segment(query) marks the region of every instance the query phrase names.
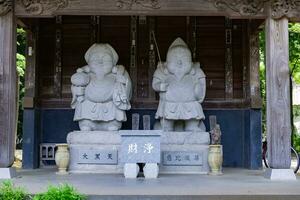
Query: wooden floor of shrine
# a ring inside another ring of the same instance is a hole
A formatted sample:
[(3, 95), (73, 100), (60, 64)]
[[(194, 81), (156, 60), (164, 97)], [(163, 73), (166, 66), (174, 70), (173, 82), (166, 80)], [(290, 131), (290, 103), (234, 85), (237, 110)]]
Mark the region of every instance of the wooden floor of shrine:
[(154, 180), (147, 180), (140, 178), (132, 180), (123, 178), (121, 174), (112, 175), (78, 174), (71, 174), (64, 176), (55, 175), (55, 169), (40, 169), (36, 170), (24, 170), (18, 171), (18, 177), (13, 179), (14, 185), (23, 187), (31, 194), (39, 193), (45, 191), (49, 184), (54, 185), (65, 183), (71, 184), (81, 192), (87, 195), (91, 200), (102, 199), (148, 199), (196, 199), (215, 200), (253, 199), (300, 199), (300, 180), (298, 175), (297, 181), (271, 181), (263, 177), (264, 171), (262, 170), (257, 171), (241, 169), (224, 169), (224, 175), (220, 176), (196, 175), (160, 175), (158, 179)]

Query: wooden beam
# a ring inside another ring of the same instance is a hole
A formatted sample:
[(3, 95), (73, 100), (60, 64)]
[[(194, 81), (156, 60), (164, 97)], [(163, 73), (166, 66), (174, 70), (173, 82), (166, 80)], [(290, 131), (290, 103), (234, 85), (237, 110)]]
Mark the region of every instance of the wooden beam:
[[(234, 18), (265, 18), (266, 15), (260, 4), (257, 8), (256, 2), (247, 5), (248, 0), (236, 5), (236, 8), (232, 7), (225, 8), (216, 3), (220, 0), (139, 0), (84, 0), (65, 0), (63, 4), (59, 1), (50, 0), (52, 1), (32, 1), (28, 2), (20, 1), (16, 1), (16, 15), (19, 17), (49, 17), (57, 15), (117, 15), (130, 16), (137, 15), (160, 16), (203, 16), (226, 16)], [(245, 11), (247, 12), (238, 12), (241, 10)], [(242, 6), (246, 9), (241, 9)]]
[(15, 143), (16, 133), (17, 99), (17, 89), (16, 66), (16, 40), (16, 31), (15, 18), (13, 12), (9, 10), (9, 12), (1, 16), (0, 17), (0, 167), (9, 167), (13, 164), (14, 158)]
[(288, 18), (282, 18), (278, 20), (275, 20), (270, 17), (266, 21), (266, 42), (267, 70), (266, 74), (267, 88), (267, 128), (268, 150), (268, 161), (271, 168), (280, 169), (289, 169), (291, 161), (291, 136), (290, 99), (289, 66), (289, 46), (288, 23)]

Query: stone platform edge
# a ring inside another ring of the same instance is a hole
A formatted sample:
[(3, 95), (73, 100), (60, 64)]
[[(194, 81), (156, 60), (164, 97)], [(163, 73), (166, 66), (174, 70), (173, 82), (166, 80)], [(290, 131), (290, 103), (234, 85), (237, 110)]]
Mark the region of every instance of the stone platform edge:
[(121, 135), (124, 134), (141, 135), (139, 134), (160, 135), (161, 137), (161, 144), (176, 145), (181, 145), (185, 144), (192, 145), (208, 145), (210, 142), (210, 136), (208, 132), (166, 132), (155, 130), (122, 130), (120, 131), (74, 131), (69, 133), (67, 137), (67, 143), (70, 145), (76, 144), (77, 145), (81, 144), (84, 145), (117, 145), (121, 143)]

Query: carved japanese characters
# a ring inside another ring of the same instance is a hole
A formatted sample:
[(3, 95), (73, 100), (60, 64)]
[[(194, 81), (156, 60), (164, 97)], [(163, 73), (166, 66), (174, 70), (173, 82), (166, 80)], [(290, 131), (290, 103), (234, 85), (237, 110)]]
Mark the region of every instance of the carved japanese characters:
[(88, 65), (78, 69), (76, 73), (71, 77), (72, 87), (71, 87), (73, 98), (70, 106), (75, 109), (74, 121), (78, 121), (81, 131), (107, 130), (112, 131), (120, 129), (123, 121), (127, 120), (125, 111), (131, 108), (130, 102), (132, 87), (130, 78), (127, 72), (123, 66), (117, 65), (118, 59), (118, 55), (114, 49), (108, 44), (93, 44), (85, 55), (85, 59)]
[(182, 39), (178, 38), (172, 44), (169, 48), (167, 55), (167, 61), (163, 63), (159, 63), (154, 74), (152, 85), (153, 89), (159, 93), (160, 97), (158, 109), (156, 114), (156, 118), (159, 119), (164, 130), (169, 131), (174, 131), (175, 122), (184, 121), (184, 131), (205, 131), (205, 127), (203, 121), (205, 117), (201, 105), (204, 99), (206, 91), (206, 84), (205, 75), (201, 69), (199, 63), (193, 63), (192, 60), (191, 52), (186, 44)]

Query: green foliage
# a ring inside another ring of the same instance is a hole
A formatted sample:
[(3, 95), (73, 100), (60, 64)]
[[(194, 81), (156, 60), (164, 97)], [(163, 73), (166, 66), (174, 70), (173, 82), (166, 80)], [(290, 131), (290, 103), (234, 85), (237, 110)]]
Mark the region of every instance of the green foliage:
[(33, 200), (82, 200), (86, 199), (86, 197), (78, 193), (73, 187), (66, 184), (56, 187), (52, 186), (49, 187), (47, 192), (43, 194), (39, 194), (34, 197)]
[(293, 78), (293, 79), (296, 83), (300, 84), (300, 24), (298, 23), (293, 23), (289, 24), (289, 45), (290, 67)]
[(0, 186), (0, 200), (83, 200), (88, 199), (83, 195), (79, 193), (71, 186), (66, 184), (62, 185), (57, 186), (59, 187), (49, 186), (49, 187), (46, 193), (38, 194), (33, 197), (26, 193), (24, 189), (18, 187), (14, 187), (11, 181), (4, 181)]
[(29, 200), (30, 198), (30, 196), (21, 188), (17, 188), (13, 186), (12, 182), (8, 181), (4, 181), (0, 186), (0, 200)]
[(24, 54), (25, 56), (26, 40), (26, 33), (24, 29), (18, 28), (17, 31), (17, 47), (16, 64), (19, 81), (19, 110), (18, 117), (17, 136), (17, 148), (21, 148), (22, 137), (23, 133), (22, 129), (23, 115), (23, 107), (22, 105), (23, 99), (25, 92), (25, 74), (26, 60)]
[(263, 137), (265, 140), (266, 136), (266, 76), (265, 57), (265, 33), (266, 32), (262, 31), (259, 36), (260, 38), (260, 82), (261, 88), (262, 106), (262, 129)]
[(293, 134), (292, 136), (293, 146), (295, 150), (299, 153), (300, 151), (300, 136), (296, 134)]

